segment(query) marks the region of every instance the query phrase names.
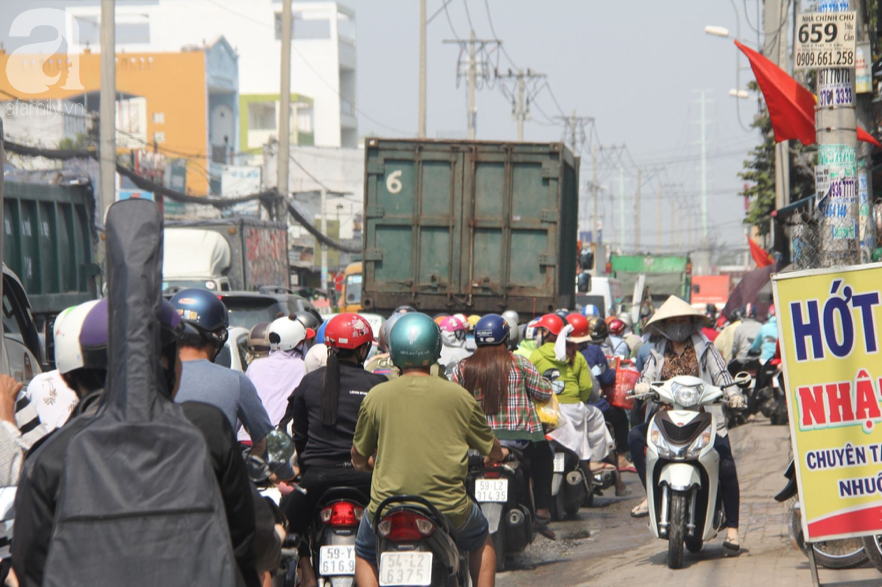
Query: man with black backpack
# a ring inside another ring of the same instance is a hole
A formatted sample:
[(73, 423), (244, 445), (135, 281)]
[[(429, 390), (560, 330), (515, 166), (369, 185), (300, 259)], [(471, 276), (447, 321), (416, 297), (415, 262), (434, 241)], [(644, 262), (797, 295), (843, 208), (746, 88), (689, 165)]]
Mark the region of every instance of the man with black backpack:
[[(71, 385), (82, 398), (76, 415), (29, 454), (16, 499), (16, 517), (12, 565), (22, 586), (97, 586), (179, 584), (194, 586), (258, 586), (257, 559), (280, 545), (273, 529), (273, 516), (251, 485), (232, 430), (223, 413), (211, 406), (195, 403), (176, 406), (170, 402), (180, 383), (181, 366), (177, 344), (185, 325), (171, 304), (160, 302), (158, 283), (161, 279), (160, 221), (153, 203), (133, 199), (113, 206), (108, 216), (108, 260), (111, 298), (95, 304), (84, 318), (77, 337), (83, 361)], [(101, 372), (109, 370), (106, 390)]]

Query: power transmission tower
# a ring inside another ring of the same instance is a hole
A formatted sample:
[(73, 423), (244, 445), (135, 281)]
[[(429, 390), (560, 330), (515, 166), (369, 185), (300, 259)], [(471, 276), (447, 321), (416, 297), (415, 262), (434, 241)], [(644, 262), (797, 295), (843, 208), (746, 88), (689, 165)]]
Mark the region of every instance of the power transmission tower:
[[(463, 76), (467, 78), (468, 96), (468, 109), (467, 118), (468, 140), (474, 140), (476, 133), (476, 119), (477, 115), (476, 102), (476, 92), (480, 82), (489, 81), (491, 77), (490, 73), (496, 69), (490, 67), (490, 51), (501, 46), (501, 41), (494, 39), (477, 39), (473, 29), (468, 40), (444, 40), (444, 44), (459, 44), (460, 52), (457, 63), (457, 86)], [(467, 54), (466, 73), (462, 74), (463, 58)]]
[(642, 180), (642, 170), (638, 169), (636, 193), (635, 194), (635, 248), (638, 253), (640, 249), (640, 225), (641, 215), (640, 200)]
[[(530, 119), (530, 104), (541, 89), (538, 81), (546, 78), (545, 74), (537, 73), (528, 68), (526, 72), (520, 68), (516, 74), (510, 68), (505, 76), (496, 74), (497, 79), (503, 80), (514, 81), (514, 87), (510, 91), (503, 82), (502, 88), (505, 95), (512, 100), (512, 118), (518, 122), (518, 141), (522, 142), (524, 138), (524, 122)], [(514, 96), (516, 87), (517, 97)]]
[(577, 116), (576, 110), (573, 110), (572, 117), (558, 116), (553, 119), (562, 121), (564, 128), (564, 142), (568, 141), (573, 152), (577, 155), (581, 153), (582, 148), (587, 141), (587, 134), (585, 130), (586, 126), (594, 123), (594, 117)]

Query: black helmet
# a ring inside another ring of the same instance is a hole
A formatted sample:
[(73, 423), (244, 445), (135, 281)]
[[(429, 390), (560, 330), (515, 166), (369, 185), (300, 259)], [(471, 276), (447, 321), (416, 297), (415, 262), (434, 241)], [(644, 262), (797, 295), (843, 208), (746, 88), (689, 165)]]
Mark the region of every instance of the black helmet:
[[(228, 311), (221, 300), (214, 293), (201, 289), (191, 288), (180, 291), (171, 298), (170, 302), (186, 324), (193, 327), (199, 334), (203, 344), (208, 341), (218, 350), (224, 345), (228, 337), (229, 317)], [(184, 344), (198, 346), (192, 336), (187, 336), (185, 332)]]
[(302, 324), (308, 329), (315, 331), (321, 326), (322, 322), (319, 321), (315, 316), (308, 312), (303, 311), (299, 311), (294, 314), (294, 318)]
[(598, 318), (593, 318), (590, 327), (590, 335), (592, 342), (599, 343), (607, 339), (609, 335), (609, 327), (605, 321), (605, 320)]
[(564, 322), (565, 324), (567, 321), (567, 316), (571, 313), (569, 310), (561, 308), (555, 311), (554, 314), (560, 317)]
[(396, 315), (408, 313), (416, 313), (417, 311), (416, 309), (410, 306), (400, 306), (393, 311), (393, 315)]

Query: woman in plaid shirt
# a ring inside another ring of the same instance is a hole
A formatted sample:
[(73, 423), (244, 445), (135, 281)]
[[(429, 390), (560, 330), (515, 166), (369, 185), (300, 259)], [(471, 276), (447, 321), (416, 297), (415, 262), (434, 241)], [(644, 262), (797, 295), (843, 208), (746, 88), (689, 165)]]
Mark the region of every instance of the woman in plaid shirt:
[(491, 314), (482, 318), (475, 326), (476, 351), (472, 356), (460, 362), (452, 371), (452, 380), (471, 392), (483, 408), (489, 425), (500, 440), (523, 446), (523, 453), (529, 464), (537, 513), (537, 531), (548, 537), (554, 536), (546, 527), (550, 519), (551, 487), (553, 472), (553, 456), (533, 402), (545, 402), (550, 400), (553, 393), (551, 384), (542, 378), (531, 362), (523, 357), (509, 353), (507, 345), (511, 329), (505, 319), (498, 315)]

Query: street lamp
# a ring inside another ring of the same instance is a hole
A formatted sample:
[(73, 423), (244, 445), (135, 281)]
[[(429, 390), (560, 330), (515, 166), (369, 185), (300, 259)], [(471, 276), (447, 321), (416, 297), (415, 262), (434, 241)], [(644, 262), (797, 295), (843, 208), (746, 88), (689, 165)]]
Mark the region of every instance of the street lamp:
[(728, 95), (740, 99), (750, 99), (749, 91), (742, 89), (736, 89), (734, 88), (729, 90)]
[(720, 26), (709, 25), (704, 28), (705, 33), (710, 35), (717, 36), (725, 38), (729, 37), (729, 31), (727, 28)]

